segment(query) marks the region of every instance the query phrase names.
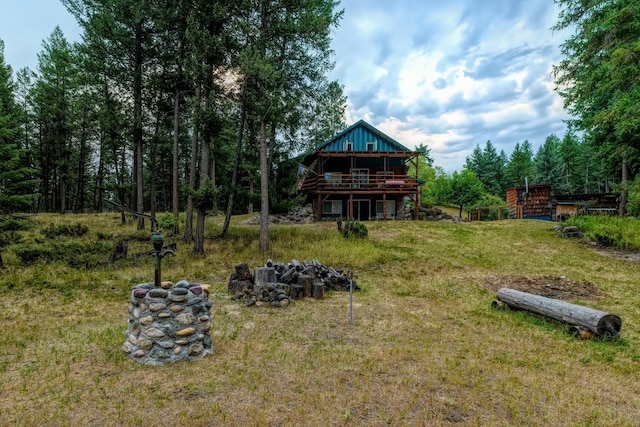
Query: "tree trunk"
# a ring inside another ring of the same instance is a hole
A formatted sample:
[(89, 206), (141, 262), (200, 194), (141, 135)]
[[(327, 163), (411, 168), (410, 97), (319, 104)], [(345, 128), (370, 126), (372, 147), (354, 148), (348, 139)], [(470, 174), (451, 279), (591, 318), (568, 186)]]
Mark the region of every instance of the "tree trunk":
[[(197, 207), (197, 214), (196, 229), (193, 253), (196, 254), (204, 254), (204, 233), (206, 212), (204, 207), (201, 205)], [(210, 145), (206, 140), (202, 145), (201, 161), (200, 168), (200, 189), (204, 186), (208, 177), (208, 168), (210, 153)]]
[[(150, 189), (149, 193), (150, 211), (150, 215), (155, 218), (157, 210), (157, 193), (156, 189), (157, 185), (158, 163), (158, 155), (157, 142), (158, 138), (152, 138), (150, 145), (150, 181), (149, 185)], [(154, 132), (155, 136), (159, 136), (161, 125), (161, 121), (160, 112), (158, 111), (156, 119), (156, 123)]]
[[(142, 25), (139, 21), (135, 26), (134, 66), (134, 76), (133, 91), (134, 113), (133, 136), (135, 146), (136, 172), (135, 170), (136, 204), (136, 211), (141, 214), (144, 213), (144, 186), (143, 163), (143, 139), (142, 116), (142, 73), (143, 69), (142, 62)], [(138, 216), (137, 230), (143, 230), (145, 227), (144, 217)]]
[(174, 112), (172, 158), (172, 211), (174, 218), (173, 234), (176, 235), (179, 233), (179, 225), (178, 221), (179, 213), (179, 196), (178, 192), (179, 164), (179, 115), (180, 93), (177, 88), (174, 97)]
[[(191, 120), (194, 123), (192, 133), (191, 158), (189, 176), (189, 190), (195, 190), (197, 175), (197, 167), (198, 147), (199, 143), (198, 138), (199, 130), (197, 121), (195, 118)], [(188, 195), (186, 209), (185, 228), (183, 241), (186, 243), (191, 243), (193, 239), (193, 201), (191, 195)], [(196, 107), (196, 111), (193, 113), (196, 117), (200, 108), (201, 96), (200, 87), (196, 85), (195, 91)]]
[(82, 122), (82, 129), (80, 137), (80, 143), (79, 158), (77, 168), (77, 183), (75, 200), (73, 209), (74, 213), (79, 213), (83, 210), (85, 202), (85, 191), (86, 181), (85, 160), (87, 148), (87, 137), (86, 118)]
[(507, 288), (502, 288), (498, 290), (496, 297), (499, 300), (510, 306), (522, 309), (576, 326), (586, 328), (598, 336), (617, 337), (621, 328), (621, 319), (617, 316), (608, 313), (558, 300), (511, 289)]
[(261, 205), (260, 222), (259, 245), (259, 249), (261, 252), (265, 252), (269, 251), (269, 175), (267, 149), (266, 122), (265, 124), (266, 117), (263, 115), (260, 125), (260, 157)]
[(620, 202), (618, 208), (618, 215), (623, 217), (626, 213), (626, 208), (628, 193), (628, 149), (625, 147), (621, 156), (621, 187)]
[(228, 201), (225, 213), (225, 220), (220, 235), (224, 237), (228, 234), (235, 195), (236, 191), (238, 173), (242, 151), (244, 131), (244, 127), (246, 119), (246, 93), (247, 81), (245, 77), (242, 87), (240, 117), (237, 135), (237, 142), (229, 193)]

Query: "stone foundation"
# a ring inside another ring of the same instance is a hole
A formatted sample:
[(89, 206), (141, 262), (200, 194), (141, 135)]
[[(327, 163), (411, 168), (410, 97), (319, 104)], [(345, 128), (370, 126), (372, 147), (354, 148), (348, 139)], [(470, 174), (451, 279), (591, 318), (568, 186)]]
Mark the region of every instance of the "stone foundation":
[(129, 310), (129, 322), (125, 341), (122, 347), (129, 357), (139, 363), (155, 365), (202, 358), (215, 350), (209, 332), (212, 325), (209, 297), (210, 289), (208, 285), (190, 284), (185, 281), (180, 281), (174, 286), (169, 282), (163, 282), (162, 287), (155, 287), (153, 283), (140, 284), (132, 287)]

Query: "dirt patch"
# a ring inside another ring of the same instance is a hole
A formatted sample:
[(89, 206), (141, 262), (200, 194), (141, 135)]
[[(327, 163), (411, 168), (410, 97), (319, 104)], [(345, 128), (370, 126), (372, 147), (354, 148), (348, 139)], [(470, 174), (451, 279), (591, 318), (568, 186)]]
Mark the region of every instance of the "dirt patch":
[(564, 277), (542, 276), (523, 276), (510, 275), (506, 276), (489, 276), (484, 279), (483, 286), (495, 294), (501, 288), (508, 288), (556, 299), (569, 301), (578, 299), (581, 300), (590, 300), (602, 298), (606, 295), (593, 283), (588, 281), (575, 281)]
[(599, 246), (594, 247), (594, 249), (598, 254), (619, 260), (624, 261), (631, 262), (640, 263), (640, 253), (620, 250), (616, 250)]

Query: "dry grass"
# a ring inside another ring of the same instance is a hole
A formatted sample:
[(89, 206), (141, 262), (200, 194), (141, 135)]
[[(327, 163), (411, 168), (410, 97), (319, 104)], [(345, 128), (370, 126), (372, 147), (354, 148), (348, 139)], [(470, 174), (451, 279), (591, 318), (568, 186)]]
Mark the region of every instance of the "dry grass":
[[(0, 425), (111, 425), (134, 426), (140, 425), (381, 426), (452, 425), (503, 426), (640, 426), (640, 334), (636, 326), (640, 322), (639, 265), (607, 258), (578, 243), (560, 239), (546, 222), (525, 221), (461, 224), (406, 221), (368, 223), (368, 240), (344, 240), (332, 224), (272, 227), (272, 253), (265, 257), (257, 251), (257, 228), (235, 223), (230, 240), (208, 239), (205, 258), (192, 258), (188, 247), (178, 244), (178, 257), (163, 260), (163, 277), (211, 283), (216, 353), (199, 361), (156, 367), (138, 365), (122, 354), (130, 285), (152, 279), (152, 261), (146, 259), (96, 271), (79, 271), (57, 264), (20, 267), (8, 249), (3, 255), (7, 267), (0, 275), (0, 325), (3, 331), (0, 350)], [(578, 341), (568, 335), (567, 326), (522, 312), (491, 310), (494, 295), (483, 286), (488, 276), (545, 275), (595, 283), (605, 296), (595, 300), (577, 302), (619, 315), (624, 322), (619, 341)], [(354, 295), (353, 325), (348, 323), (348, 293), (330, 293), (325, 300), (300, 300), (285, 309), (247, 308), (229, 299), (225, 284), (235, 264), (263, 265), (268, 256), (278, 261), (317, 259), (326, 265), (356, 270), (362, 291)], [(115, 215), (37, 217), (42, 224), (81, 221), (91, 229), (111, 233), (114, 239), (132, 232), (133, 225), (122, 227)], [(149, 249), (149, 242), (131, 242), (130, 253)], [(213, 237), (219, 227), (218, 218), (209, 222), (208, 234)]]

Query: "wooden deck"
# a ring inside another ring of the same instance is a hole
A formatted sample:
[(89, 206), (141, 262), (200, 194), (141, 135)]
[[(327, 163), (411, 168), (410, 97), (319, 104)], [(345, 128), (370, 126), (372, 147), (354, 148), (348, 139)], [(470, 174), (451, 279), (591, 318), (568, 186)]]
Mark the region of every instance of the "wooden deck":
[(397, 195), (414, 194), (419, 193), (420, 189), (420, 183), (414, 177), (394, 175), (392, 178), (376, 175), (331, 174), (330, 176), (325, 176), (307, 177), (302, 183), (300, 187), (300, 191), (310, 194), (393, 194)]

